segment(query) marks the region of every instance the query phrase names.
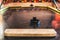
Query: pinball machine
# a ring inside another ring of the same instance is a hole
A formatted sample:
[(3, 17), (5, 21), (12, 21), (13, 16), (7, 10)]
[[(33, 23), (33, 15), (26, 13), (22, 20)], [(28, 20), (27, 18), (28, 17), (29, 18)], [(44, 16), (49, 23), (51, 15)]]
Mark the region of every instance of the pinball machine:
[[(57, 5), (56, 7), (55, 1), (49, 0), (5, 0), (2, 2), (6, 4), (4, 4), (5, 10), (4, 8), (5, 12), (3, 14), (2, 19), (3, 17), (4, 24), (4, 28), (5, 26), (4, 31), (4, 40), (60, 40), (58, 39), (57, 38), (58, 33), (56, 31), (53, 27), (55, 27), (54, 20), (58, 18), (55, 16), (57, 14), (60, 15), (60, 14), (59, 14), (60, 12), (60, 10), (57, 9)], [(60, 18), (60, 16), (59, 16), (58, 20), (59, 20), (58, 23), (59, 22), (60, 24), (60, 22), (59, 18)]]

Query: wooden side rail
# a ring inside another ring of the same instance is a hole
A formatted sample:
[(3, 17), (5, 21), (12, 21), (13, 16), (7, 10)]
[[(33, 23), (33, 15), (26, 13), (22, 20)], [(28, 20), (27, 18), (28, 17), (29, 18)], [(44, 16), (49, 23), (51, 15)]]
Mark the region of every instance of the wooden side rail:
[[(33, 4), (33, 7), (37, 6), (41, 8), (48, 8), (50, 11), (50, 9), (55, 12), (59, 14), (60, 14), (60, 11), (57, 9), (51, 6), (51, 3), (11, 3), (3, 6), (6, 8), (0, 10), (0, 13), (4, 14), (3, 13), (8, 10), (5, 9), (8, 9), (10, 7), (21, 7), (19, 8), (27, 7), (25, 8), (30, 7), (31, 4)], [(19, 4), (19, 5), (18, 6), (18, 4)], [(45, 5), (42, 5), (43, 4)], [(47, 4), (49, 5), (46, 5)], [(4, 10), (6, 11), (3, 11)]]
[(13, 37), (11, 36), (16, 37), (55, 37), (56, 35), (56, 31), (53, 29), (6, 29), (4, 33), (6, 37), (7, 36), (10, 36)]
[[(57, 9), (51, 6), (51, 3), (9, 3), (11, 4), (3, 5), (8, 8), (11, 7), (21, 7), (19, 8), (27, 7), (25, 8), (30, 7), (32, 7), (29, 5), (33, 4), (33, 7), (37, 6), (41, 8), (48, 8), (50, 11), (50, 9), (54, 12), (58, 12), (56, 13), (60, 14), (60, 10)], [(18, 4), (19, 4), (19, 5), (18, 6)], [(43, 4), (45, 5), (42, 5)], [(47, 4), (47, 5), (46, 6), (46, 4)], [(8, 7), (8, 5), (9, 5), (9, 6)]]

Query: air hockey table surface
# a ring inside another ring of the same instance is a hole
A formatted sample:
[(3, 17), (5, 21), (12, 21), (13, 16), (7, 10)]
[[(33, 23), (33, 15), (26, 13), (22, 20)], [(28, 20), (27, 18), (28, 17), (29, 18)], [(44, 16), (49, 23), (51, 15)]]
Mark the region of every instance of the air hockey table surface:
[[(32, 31), (35, 31), (35, 33), (36, 33), (35, 29), (34, 30), (33, 29), (31, 30), (30, 29), (28, 30), (26, 29), (26, 30), (23, 30), (23, 29), (12, 29), (12, 30), (8, 29), (5, 30), (5, 37), (4, 37), (5, 39), (4, 40), (59, 40), (60, 39), (60, 32), (59, 31), (60, 29), (56, 29), (57, 35), (55, 34), (55, 30), (54, 29), (52, 29), (53, 31), (50, 30), (51, 32), (48, 32), (48, 33), (51, 33), (54, 37), (39, 37), (40, 35), (39, 33), (43, 33), (45, 30), (44, 31), (38, 31), (38, 33), (39, 35), (38, 36), (37, 35), (35, 35), (35, 38), (34, 35), (32, 34)], [(25, 31), (27, 31), (27, 33), (29, 32), (30, 33), (32, 34), (32, 38), (30, 34), (26, 36), (25, 34), (26, 32)], [(49, 36), (49, 35), (51, 36), (50, 34), (44, 36)], [(26, 37), (20, 37), (25, 35)], [(46, 29), (47, 31), (49, 31), (49, 29), (48, 30)], [(43, 11), (41, 13), (46, 11)], [(17, 13), (20, 13), (20, 12), (17, 12)], [(21, 32), (18, 32), (18, 31), (21, 31)], [(20, 35), (20, 33), (21, 33), (22, 35)], [(13, 13), (15, 13), (14, 11)], [(39, 30), (41, 30), (40, 28)], [(19, 34), (18, 36), (17, 34)], [(14, 32), (14, 31), (16, 31)], [(54, 33), (54, 35), (53, 34)], [(42, 36), (42, 34), (41, 35)], [(30, 37), (29, 36), (30, 35)], [(18, 10), (17, 10), (18, 11)], [(30, 30), (30, 31), (29, 30)], [(30, 32), (31, 31), (31, 32)], [(23, 33), (23, 34), (22, 34)], [(24, 34), (24, 35), (23, 35)], [(37, 36), (37, 37), (36, 37)], [(55, 37), (56, 36), (56, 37)]]

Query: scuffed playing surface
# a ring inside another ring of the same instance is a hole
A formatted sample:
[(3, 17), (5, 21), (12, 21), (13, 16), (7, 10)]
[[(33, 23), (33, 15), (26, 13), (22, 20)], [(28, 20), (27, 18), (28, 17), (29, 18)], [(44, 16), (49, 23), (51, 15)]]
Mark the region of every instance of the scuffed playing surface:
[(55, 13), (47, 9), (42, 9), (44, 8), (40, 9), (42, 8), (33, 8), (29, 7), (31, 8), (27, 8), (15, 9), (9, 9), (4, 13), (3, 17), (8, 26), (8, 28), (34, 28), (30, 26), (30, 20), (34, 17), (36, 17), (41, 23), (39, 28), (51, 28), (51, 26), (52, 28), (51, 23), (54, 18), (54, 15)]

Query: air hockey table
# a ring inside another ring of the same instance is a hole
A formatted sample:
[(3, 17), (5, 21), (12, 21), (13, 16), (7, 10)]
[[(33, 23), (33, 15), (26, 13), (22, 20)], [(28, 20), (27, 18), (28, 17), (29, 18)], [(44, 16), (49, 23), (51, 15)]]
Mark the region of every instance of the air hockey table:
[[(59, 33), (59, 29), (54, 30), (52, 27), (50, 23), (51, 21), (50, 19), (52, 17), (52, 13), (54, 17), (55, 12), (58, 12), (59, 13), (60, 11), (57, 10), (57, 9), (55, 9), (49, 6), (49, 7), (47, 7), (46, 6), (44, 7), (44, 6), (42, 6), (40, 7), (40, 6), (36, 6), (36, 7), (33, 6), (33, 7), (32, 6), (31, 7), (9, 7), (7, 8), (7, 11), (5, 11), (5, 13), (3, 14), (3, 18), (6, 23), (5, 24), (7, 23), (7, 25), (5, 25), (6, 27), (4, 32), (4, 40), (59, 40), (60, 36), (59, 35), (60, 35), (60, 33)], [(29, 26), (29, 21), (32, 17), (37, 17), (41, 21), (41, 26), (40, 27), (34, 28), (33, 27)], [(47, 15), (45, 16), (45, 15)], [(26, 17), (26, 16), (28, 16)], [(45, 19), (45, 18), (47, 18)], [(53, 18), (52, 19), (53, 20)], [(48, 19), (46, 20), (46, 19)], [(49, 23), (49, 24), (48, 23)], [(48, 25), (47, 25), (48, 24)]]
[[(33, 8), (27, 7), (27, 9), (23, 9), (24, 8), (20, 9), (19, 7), (18, 10), (15, 10), (15, 8), (9, 8), (9, 10), (6, 13), (11, 13), (11, 14), (5, 14), (2, 16), (7, 17), (7, 19), (6, 18), (4, 18), (7, 24), (8, 23), (11, 24), (12, 26), (8, 27), (5, 29), (4, 35), (5, 35), (4, 40), (59, 40), (59, 37), (60, 37), (59, 35), (59, 32), (57, 33), (57, 31), (51, 28), (51, 26), (48, 25), (48, 27), (45, 27), (46, 25), (43, 26), (43, 24), (42, 25), (41, 27), (35, 29), (27, 25), (24, 25), (23, 26), (16, 22), (16, 23), (14, 22), (15, 24), (12, 24), (10, 21), (11, 20), (11, 18), (10, 19), (8, 19), (9, 16), (12, 14), (14, 14), (14, 16), (16, 18), (16, 17), (19, 17), (19, 16), (15, 15), (15, 13), (21, 16), (20, 17), (22, 17), (21, 19), (23, 20), (22, 22), (19, 22), (22, 23), (24, 21), (23, 18), (27, 19), (27, 20), (29, 20), (29, 18), (31, 18), (32, 17), (40, 14), (36, 14), (39, 13), (39, 12), (42, 13), (40, 15), (42, 14), (43, 15), (43, 12), (47, 14), (47, 13), (53, 13), (54, 14), (54, 12), (51, 11), (51, 12), (50, 12), (50, 10), (46, 10), (46, 8), (44, 9), (42, 8), (42, 9), (39, 9), (39, 7), (36, 8), (36, 9)], [(25, 13), (27, 13), (27, 11), (24, 11), (24, 10), (28, 10), (29, 12), (31, 12), (31, 13), (25, 15)], [(19, 12), (22, 10), (22, 12), (24, 13), (23, 15), (22, 13)], [(28, 16), (28, 17), (22, 17), (24, 15), (24, 16)], [(19, 20), (18, 21), (22, 21), (18, 18)], [(42, 16), (38, 16), (38, 17), (42, 17)], [(28, 23), (24, 23), (24, 24), (28, 24)], [(35, 10), (38, 12), (36, 13)], [(51, 15), (51, 14), (48, 14), (48, 15)], [(17, 23), (17, 26), (15, 25)], [(43, 23), (46, 24), (42, 21)], [(11, 11), (13, 11), (12, 13)], [(34, 15), (33, 13), (35, 13)], [(15, 21), (16, 19), (14, 19)], [(26, 20), (25, 22), (27, 22)], [(6, 16), (9, 15), (9, 16)], [(47, 12), (47, 11), (49, 11)], [(34, 12), (32, 13), (32, 12)], [(30, 15), (28, 16), (28, 15)], [(29, 17), (29, 16), (31, 16)], [(7, 20), (8, 19), (8, 21)], [(26, 7), (25, 7), (26, 8)], [(47, 8), (48, 9), (48, 8)], [(11, 10), (12, 9), (12, 10)], [(33, 9), (33, 10), (32, 9)], [(31, 10), (32, 10), (32, 11)], [(19, 13), (20, 13), (20, 14)], [(22, 15), (22, 16), (21, 15)], [(46, 17), (46, 16), (45, 16)], [(13, 19), (13, 18), (12, 18)], [(40, 18), (41, 19), (41, 18)], [(43, 18), (44, 19), (44, 18)], [(19, 24), (19, 25), (18, 24)], [(44, 27), (45, 27), (45, 28)], [(59, 30), (58, 31), (59, 31)]]

